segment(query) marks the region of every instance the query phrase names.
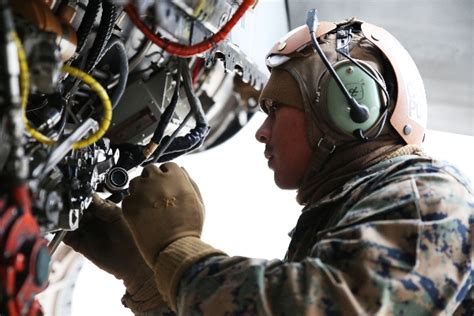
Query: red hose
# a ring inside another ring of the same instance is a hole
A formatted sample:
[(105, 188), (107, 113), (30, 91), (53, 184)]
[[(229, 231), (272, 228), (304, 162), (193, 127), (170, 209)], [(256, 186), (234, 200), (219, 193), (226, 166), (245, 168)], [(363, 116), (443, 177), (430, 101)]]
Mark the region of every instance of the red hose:
[(182, 57), (189, 57), (206, 51), (211, 48), (216, 44), (224, 39), (247, 10), (250, 7), (254, 4), (255, 0), (244, 0), (230, 20), (215, 34), (211, 37), (199, 43), (189, 46), (171, 42), (155, 34), (140, 18), (134, 6), (130, 5), (125, 6), (124, 10), (128, 15), (130, 19), (137, 28), (141, 30), (146, 37), (155, 44), (170, 54)]

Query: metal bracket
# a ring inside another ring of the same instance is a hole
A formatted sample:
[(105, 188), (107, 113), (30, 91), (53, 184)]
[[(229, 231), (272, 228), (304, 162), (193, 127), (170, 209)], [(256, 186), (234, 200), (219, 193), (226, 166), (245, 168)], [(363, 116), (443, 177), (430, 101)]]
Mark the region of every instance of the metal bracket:
[(40, 174), (46, 174), (54, 168), (66, 155), (71, 149), (73, 144), (83, 138), (86, 134), (92, 130), (98, 130), (98, 122), (91, 118), (89, 118), (84, 121), (85, 122), (81, 125), (53, 150), (49, 157), (47, 161), (40, 165), (34, 170), (32, 174), (34, 179), (40, 176)]
[(208, 63), (219, 59), (223, 61), (225, 69), (230, 72), (235, 72), (242, 77), (243, 81), (252, 85), (255, 89), (260, 91), (268, 80), (268, 76), (263, 72), (259, 68), (255, 63), (248, 58), (244, 52), (239, 49), (236, 45), (227, 40), (225, 40), (218, 44), (211, 50), (205, 53), (204, 56)]

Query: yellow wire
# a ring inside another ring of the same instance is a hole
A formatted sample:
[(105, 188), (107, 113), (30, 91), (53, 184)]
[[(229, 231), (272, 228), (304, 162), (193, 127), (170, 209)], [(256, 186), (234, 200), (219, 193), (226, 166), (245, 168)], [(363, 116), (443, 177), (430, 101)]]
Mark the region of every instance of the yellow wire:
[(103, 105), (104, 115), (99, 127), (99, 130), (92, 135), (87, 139), (76, 142), (72, 147), (75, 149), (83, 148), (88, 146), (94, 143), (98, 140), (105, 134), (109, 127), (111, 122), (112, 116), (112, 104), (108, 95), (106, 91), (93, 77), (82, 71), (76, 68), (66, 65), (64, 65), (61, 70), (81, 80), (91, 88), (97, 94)]
[(21, 101), (20, 101), (22, 116), (22, 120), (25, 126), (25, 129), (30, 133), (32, 137), (45, 144), (51, 145), (55, 143), (55, 141), (35, 130), (30, 125), (26, 116), (26, 109), (29, 91), (29, 71), (25, 53), (23, 46), (17, 34), (13, 31), (12, 36), (14, 41), (17, 47), (18, 55), (20, 70), (20, 91)]
[[(105, 90), (93, 77), (78, 69), (70, 66), (64, 65), (61, 70), (81, 80), (91, 88), (98, 96), (102, 103), (104, 111), (104, 116), (100, 124), (99, 130), (88, 138), (77, 142), (72, 145), (72, 149), (78, 149), (86, 147), (94, 143), (102, 137), (110, 126), (112, 115), (112, 105), (109, 96)], [(57, 142), (44, 135), (32, 127), (31, 126), (26, 116), (26, 111), (29, 89), (29, 71), (25, 52), (21, 42), (16, 33), (13, 33), (13, 40), (17, 46), (20, 68), (20, 87), (22, 118), (25, 128), (31, 135), (34, 138), (40, 142), (47, 145), (53, 145)]]

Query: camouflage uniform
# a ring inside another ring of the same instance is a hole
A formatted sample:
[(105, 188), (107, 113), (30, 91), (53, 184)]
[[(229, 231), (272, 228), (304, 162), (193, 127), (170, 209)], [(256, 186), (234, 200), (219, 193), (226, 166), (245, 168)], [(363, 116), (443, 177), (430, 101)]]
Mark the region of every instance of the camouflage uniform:
[(449, 164), (415, 156), (403, 156), (381, 162), (366, 170), (315, 204), (305, 207), (292, 234), (292, 239), (284, 261), (218, 256), (211, 257), (194, 265), (182, 278), (178, 298), (178, 314), (183, 315), (432, 315), (474, 315), (473, 235), (471, 228), (474, 221), (474, 197), (467, 181)]

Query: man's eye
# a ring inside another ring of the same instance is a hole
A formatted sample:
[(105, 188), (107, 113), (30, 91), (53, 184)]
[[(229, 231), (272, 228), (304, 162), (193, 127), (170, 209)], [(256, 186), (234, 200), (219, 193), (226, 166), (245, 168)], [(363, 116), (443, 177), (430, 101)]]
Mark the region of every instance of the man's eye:
[(260, 106), (260, 110), (265, 113), (269, 116), (273, 116), (278, 108), (278, 104), (274, 102), (269, 100), (266, 100), (262, 102)]
[(277, 112), (278, 106), (276, 104), (272, 104), (269, 108), (268, 106), (268, 115), (271, 116), (275, 115), (276, 110)]

